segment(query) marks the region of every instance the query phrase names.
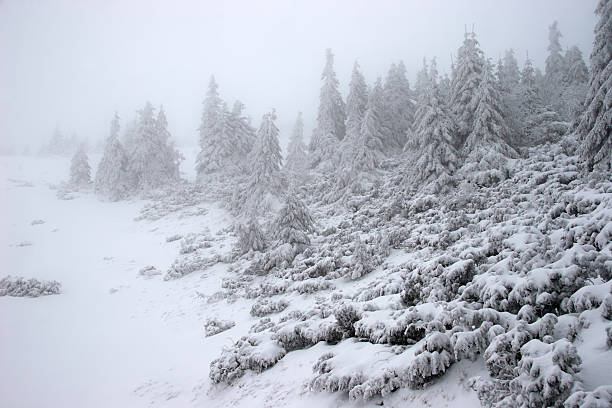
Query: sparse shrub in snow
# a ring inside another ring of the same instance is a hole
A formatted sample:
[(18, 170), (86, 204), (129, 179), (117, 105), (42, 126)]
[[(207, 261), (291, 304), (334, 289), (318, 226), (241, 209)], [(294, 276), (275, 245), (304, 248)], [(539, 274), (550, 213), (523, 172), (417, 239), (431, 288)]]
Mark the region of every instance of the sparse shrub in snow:
[(214, 318), (212, 319), (208, 319), (205, 324), (204, 327), (205, 332), (205, 336), (208, 337), (212, 336), (227, 330), (235, 326), (235, 322), (230, 320), (222, 320)]
[(29, 297), (36, 297), (48, 295), (59, 294), (61, 291), (61, 284), (57, 281), (40, 281), (36, 279), (29, 279), (27, 280), (21, 277), (16, 277), (14, 278), (9, 275), (0, 280), (0, 296)]
[(372, 271), (375, 267), (369, 248), (362, 241), (359, 236), (357, 236), (353, 252), (353, 256), (350, 267), (350, 279), (357, 279), (368, 273)]
[(210, 364), (210, 368), (209, 377), (213, 383), (220, 383), (222, 382), (230, 384), (239, 378), (243, 376), (246, 370), (258, 372), (264, 371), (278, 362), (286, 353), (285, 349), (276, 341), (271, 339), (269, 335), (265, 333), (259, 333), (243, 337), (235, 343), (232, 347), (224, 349), (220, 357), (213, 360)]
[(161, 275), (162, 272), (154, 266), (145, 266), (138, 271), (139, 275), (147, 277), (152, 277), (157, 275)]
[(252, 251), (263, 251), (266, 247), (266, 238), (254, 216), (249, 221), (246, 226), (242, 225), (238, 227), (238, 239), (236, 247), (241, 255)]
[(446, 334), (438, 332), (431, 332), (424, 340), (415, 352), (415, 358), (410, 364), (407, 371), (408, 385), (413, 388), (419, 388), (432, 378), (443, 374), (454, 361), (454, 354), (453, 347), (449, 338)]
[(180, 243), (181, 247), (179, 253), (183, 255), (192, 253), (200, 249), (205, 248), (209, 248), (213, 245), (210, 244), (211, 239), (207, 234), (203, 235), (193, 234), (185, 235)]
[(288, 307), (289, 303), (284, 299), (273, 301), (264, 298), (259, 300), (251, 307), (250, 314), (253, 316), (262, 317), (273, 313), (277, 313), (282, 311)]
[(34, 220), (29, 224), (33, 226), (36, 225), (40, 225), (45, 223), (45, 221), (40, 219), (35, 219), (37, 220)]
[(219, 262), (219, 256), (206, 257), (200, 255), (196, 253), (192, 253), (187, 256), (176, 259), (169, 268), (164, 277), (165, 280), (177, 279), (196, 271), (201, 271), (206, 269), (209, 267), (214, 265)]
[(166, 238), (166, 242), (173, 242), (181, 239), (184, 237), (180, 234), (175, 234)]
[(275, 323), (269, 317), (265, 317), (260, 319), (256, 322), (256, 323), (252, 325), (249, 331), (251, 333), (258, 333), (271, 328), (275, 327)]
[(607, 408), (612, 406), (612, 385), (603, 385), (596, 388), (592, 391), (576, 391), (565, 401), (564, 408)]
[(291, 288), (301, 294), (305, 294), (312, 293), (319, 291), (326, 290), (335, 289), (335, 285), (331, 282), (327, 280), (321, 278), (313, 279), (306, 280), (302, 282), (296, 282)]
[(361, 319), (361, 313), (355, 306), (351, 305), (343, 305), (338, 307), (334, 312), (339, 329), (344, 332), (344, 337), (353, 337), (355, 333), (354, 323)]

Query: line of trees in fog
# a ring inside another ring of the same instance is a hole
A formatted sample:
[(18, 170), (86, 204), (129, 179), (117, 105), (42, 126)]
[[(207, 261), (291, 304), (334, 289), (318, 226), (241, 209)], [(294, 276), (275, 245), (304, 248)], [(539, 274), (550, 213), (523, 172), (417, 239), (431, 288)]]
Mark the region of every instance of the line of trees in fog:
[[(561, 33), (555, 21), (549, 28), (548, 56), (542, 73), (528, 57), (520, 68), (514, 52), (510, 49), (496, 63), (485, 56), (474, 32), (466, 32), (449, 74), (440, 75), (436, 60), (424, 60), (413, 87), (409, 82), (403, 61), (392, 64), (384, 80), (380, 77), (371, 85), (367, 84), (358, 63), (354, 63), (346, 102), (339, 91), (339, 81), (334, 71), (334, 54), (327, 49), (316, 124), (308, 145), (304, 141), (302, 116), (299, 112), (284, 161), (279, 146), (276, 113), (272, 110), (264, 115), (257, 131), (244, 112), (244, 105), (237, 100), (231, 107), (220, 97), (217, 82), (211, 77), (203, 104), (199, 137), (200, 150), (196, 161), (197, 179), (200, 184), (232, 186), (233, 208), (239, 212), (255, 211), (270, 204), (267, 196), (279, 196), (289, 187), (296, 187), (313, 178), (333, 180), (329, 198), (337, 197), (345, 192), (362, 189), (379, 169), (400, 166), (404, 183), (415, 189), (427, 184), (439, 190), (457, 173), (488, 169), (490, 182), (503, 179), (507, 171), (507, 160), (527, 155), (529, 147), (563, 140), (568, 149), (577, 149), (589, 171), (599, 165), (610, 168), (611, 81), (609, 16), (603, 15), (597, 26), (589, 71), (580, 51), (575, 45), (564, 52), (560, 42)], [(182, 158), (172, 142), (163, 108), (157, 111), (148, 102), (138, 113), (138, 118), (127, 125), (121, 138), (119, 132), (119, 118), (115, 116), (95, 178), (95, 191), (108, 199), (117, 200), (176, 183), (179, 179), (179, 164)]]

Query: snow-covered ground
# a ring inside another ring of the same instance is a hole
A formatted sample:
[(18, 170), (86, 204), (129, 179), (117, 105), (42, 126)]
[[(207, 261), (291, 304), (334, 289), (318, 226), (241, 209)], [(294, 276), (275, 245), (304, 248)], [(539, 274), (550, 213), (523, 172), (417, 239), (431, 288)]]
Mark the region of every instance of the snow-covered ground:
[[(259, 374), (247, 373), (236, 386), (210, 385), (209, 363), (247, 331), (258, 319), (248, 313), (254, 301), (240, 298), (230, 302), (213, 295), (219, 291), (228, 266), (222, 263), (180, 279), (166, 281), (159, 275), (146, 277), (139, 274), (141, 268), (149, 265), (165, 272), (178, 255), (179, 241), (166, 242), (168, 237), (207, 230), (217, 238), (211, 248), (223, 254), (232, 244), (225, 234), (215, 234), (230, 224), (231, 218), (214, 203), (204, 204), (208, 214), (183, 218), (172, 214), (156, 221), (135, 221), (145, 201), (112, 203), (100, 201), (91, 193), (78, 193), (70, 200), (57, 199), (55, 186), (68, 177), (69, 160), (61, 158), (0, 157), (0, 259), (2, 274), (62, 282), (62, 294), (35, 298), (0, 296), (0, 407), (53, 407), (164, 406), (175, 407), (250, 406), (376, 406), (382, 398), (365, 401), (349, 401), (346, 394), (310, 393), (303, 387), (312, 373), (312, 364), (331, 346), (322, 342), (311, 348), (292, 352), (272, 369)], [(467, 377), (484, 370), (482, 362), (473, 363), (465, 361), (453, 366), (442, 379), (424, 391), (401, 390), (385, 399), (385, 406), (478, 406), (478, 399), (465, 383)], [(204, 324), (210, 317), (236, 321), (234, 328), (211, 337), (205, 337)], [(185, 152), (184, 176), (192, 178), (193, 154)], [(292, 307), (300, 308), (300, 297), (292, 299)]]

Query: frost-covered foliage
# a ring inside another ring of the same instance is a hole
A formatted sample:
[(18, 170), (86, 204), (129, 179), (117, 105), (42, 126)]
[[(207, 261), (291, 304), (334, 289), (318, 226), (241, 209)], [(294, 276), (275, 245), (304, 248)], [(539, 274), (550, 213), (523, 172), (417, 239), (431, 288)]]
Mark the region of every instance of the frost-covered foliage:
[(612, 385), (602, 385), (591, 391), (578, 391), (571, 395), (564, 403), (564, 408), (605, 408), (612, 405)]
[(255, 217), (251, 217), (246, 225), (242, 225), (238, 226), (238, 239), (236, 247), (240, 254), (244, 254), (253, 251), (262, 251), (267, 247), (266, 238), (260, 226)]
[(70, 188), (76, 190), (88, 187), (91, 183), (91, 168), (89, 164), (89, 160), (84, 145), (80, 145), (77, 149), (72, 158), (70, 170), (70, 178), (69, 182)]
[(48, 295), (59, 294), (61, 291), (61, 284), (57, 281), (40, 281), (36, 279), (27, 279), (20, 277), (11, 277), (10, 275), (0, 279), (0, 296), (29, 297), (36, 297)]
[(609, 130), (612, 126), (612, 52), (610, 48), (610, 39), (612, 35), (612, 2), (608, 0), (600, 0), (596, 10), (599, 20), (595, 28), (595, 38), (591, 55), (588, 88), (583, 108), (583, 112), (576, 130), (581, 142), (579, 150), (582, 157), (586, 160), (587, 167), (590, 171), (598, 164), (609, 170), (612, 168), (612, 134)]
[(205, 323), (204, 328), (205, 332), (205, 336), (208, 337), (213, 336), (222, 332), (230, 329), (235, 326), (235, 322), (230, 320), (222, 320), (214, 318), (212, 319), (208, 319)]
[(129, 193), (129, 189), (126, 170), (127, 172), (128, 159), (122, 144), (119, 139), (120, 122), (116, 112), (115, 116), (111, 123), (110, 130), (110, 134), (106, 141), (102, 158), (99, 162), (95, 176), (94, 185), (96, 194), (111, 201), (116, 201), (127, 197)]
[(231, 112), (226, 103), (220, 98), (216, 81), (212, 76), (209, 82), (208, 90), (203, 103), (203, 108), (199, 130), (199, 145), (201, 149), (196, 160), (197, 177), (200, 182), (210, 181), (214, 175), (234, 177), (245, 172), (248, 168), (247, 157), (252, 148), (255, 141), (255, 134), (248, 119), (243, 114), (244, 105), (238, 101), (235, 102)]
[(273, 235), (275, 239), (284, 244), (289, 244), (300, 247), (311, 243), (308, 234), (314, 231), (314, 221), (305, 204), (299, 199), (295, 193), (290, 192), (286, 195), (284, 205), (281, 209), (274, 223)]
[(326, 50), (326, 63), (321, 76), (322, 84), (319, 101), (319, 107), (317, 117), (317, 123), (312, 135), (309, 147), (310, 159), (310, 166), (314, 168), (320, 168), (324, 170), (333, 166), (337, 158), (338, 141), (342, 140), (345, 136), (346, 130), (345, 123), (346, 117), (345, 104), (338, 89), (339, 82), (333, 69), (333, 62), (334, 56), (330, 48)]
[(280, 171), (282, 160), (278, 137), (279, 131), (275, 123), (276, 115), (274, 111), (263, 115), (262, 122), (257, 133), (257, 140), (251, 153), (250, 162), (250, 172), (247, 183), (247, 190), (248, 204), (249, 208), (253, 210), (258, 208), (264, 200), (264, 196), (269, 193), (277, 193), (282, 187)]
[(272, 301), (265, 299), (261, 299), (251, 307), (250, 314), (253, 316), (262, 317), (273, 313), (277, 313), (282, 311), (288, 307), (289, 303), (285, 299), (281, 299), (276, 301)]
[(393, 63), (390, 68), (384, 82), (383, 93), (383, 101), (384, 107), (383, 114), (383, 118), (389, 129), (389, 147), (392, 147), (399, 151), (404, 147), (409, 130), (413, 123), (415, 112), (415, 104), (413, 98), (413, 94), (408, 80), (406, 77), (406, 68), (402, 60), (398, 63)]
[(175, 147), (167, 128), (167, 120), (163, 109), (161, 106), (156, 117), (153, 106), (148, 101), (138, 113), (139, 117), (130, 140), (125, 146), (128, 158), (127, 175), (130, 191), (136, 194), (147, 194), (153, 190), (171, 185), (179, 180), (179, 166), (182, 156)]
[(451, 98), (451, 108), (456, 120), (461, 143), (465, 140), (472, 130), (475, 110), (477, 105), (474, 102), (475, 97), (484, 73), (486, 63), (482, 52), (479, 47), (475, 34), (466, 32), (464, 40), (462, 45), (457, 52), (457, 61), (452, 83)]
[(304, 125), (302, 116), (302, 112), (299, 112), (297, 117), (287, 149), (287, 153), (283, 169), (288, 175), (290, 179), (293, 183), (300, 184), (306, 175), (308, 168), (308, 164), (307, 147), (303, 139)]
[(451, 175), (458, 166), (458, 154), (455, 147), (457, 143), (454, 124), (441, 98), (439, 89), (437, 68), (434, 60), (431, 65), (430, 72), (424, 84), (416, 113), (414, 128), (405, 148), (407, 161), (406, 168), (406, 182), (412, 185), (417, 185)]

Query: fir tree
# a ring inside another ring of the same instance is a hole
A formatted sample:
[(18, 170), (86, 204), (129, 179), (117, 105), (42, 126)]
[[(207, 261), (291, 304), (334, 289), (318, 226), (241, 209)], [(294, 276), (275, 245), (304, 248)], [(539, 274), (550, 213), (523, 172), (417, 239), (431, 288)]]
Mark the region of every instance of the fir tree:
[(383, 90), (384, 118), (383, 118), (389, 129), (392, 145), (396, 150), (401, 150), (406, 142), (406, 138), (408, 131), (414, 120), (414, 116), (415, 110), (412, 99), (412, 92), (410, 88), (409, 82), (406, 77), (406, 68), (401, 60), (398, 64), (392, 64), (385, 81)]
[(458, 49), (458, 57), (453, 80), (451, 96), (451, 109), (456, 119), (458, 131), (462, 141), (472, 132), (476, 105), (474, 102), (485, 68), (485, 62), (482, 51), (480, 49), (475, 34), (466, 32), (462, 46)]
[(514, 55), (514, 51), (511, 49), (506, 51), (501, 67), (498, 71), (498, 77), (500, 93), (503, 110), (509, 130), (509, 140), (515, 145), (520, 145), (522, 138), (521, 131), (522, 125), (521, 104), (522, 106), (520, 83), (520, 73), (517, 61)]
[(343, 139), (346, 131), (345, 126), (345, 105), (338, 89), (338, 82), (333, 67), (333, 54), (329, 48), (326, 55), (326, 64), (321, 77), (323, 83), (320, 94), (320, 101), (317, 119), (317, 124), (313, 132), (309, 148), (311, 160), (311, 167), (318, 167), (329, 168), (333, 167), (336, 157), (338, 141)]
[(286, 195), (284, 205), (280, 211), (275, 221), (273, 233), (275, 239), (277, 239), (282, 243), (290, 244), (296, 246), (310, 245), (310, 239), (308, 234), (314, 231), (314, 221), (310, 213), (305, 205), (297, 196), (294, 192), (290, 192)]
[(301, 112), (299, 112), (296, 120), (288, 147), (288, 153), (285, 161), (284, 170), (289, 174), (292, 179), (300, 178), (304, 176), (307, 169), (307, 155), (306, 146), (303, 139), (304, 126)]
[(119, 132), (120, 128), (119, 117), (116, 112), (111, 124), (110, 129), (110, 134), (106, 141), (102, 158), (98, 165), (95, 177), (95, 192), (99, 195), (113, 201), (119, 200), (124, 198), (128, 195), (126, 180), (127, 157), (119, 139)]
[(178, 167), (181, 157), (169, 140), (169, 134), (164, 112), (155, 119), (153, 106), (148, 102), (139, 112), (138, 124), (134, 136), (132, 150), (128, 152), (128, 164), (127, 169), (130, 185), (134, 192), (145, 192), (168, 185), (172, 182), (178, 181), (179, 177)]
[(612, 0), (600, 0), (595, 12), (600, 17), (595, 29), (595, 37), (590, 60), (590, 71), (587, 94), (584, 103), (583, 113), (578, 124), (576, 131), (580, 141), (579, 153), (586, 163), (587, 170), (591, 171), (598, 165), (608, 169), (612, 169), (612, 138), (611, 134), (612, 122), (612, 51), (610, 46), (612, 35)]
[(351, 166), (353, 158), (353, 149), (357, 140), (360, 136), (362, 122), (367, 108), (368, 98), (368, 89), (363, 74), (360, 72), (357, 60), (354, 64), (349, 87), (349, 93), (347, 98), (346, 111), (347, 115), (346, 128), (346, 136), (341, 143), (340, 149), (341, 163), (340, 170), (343, 170)]
[(406, 178), (410, 183), (419, 184), (428, 182), (437, 179), (443, 175), (451, 175), (458, 166), (458, 156), (455, 146), (455, 130), (451, 119), (441, 99), (437, 78), (437, 69), (435, 59), (432, 63), (427, 85), (423, 91), (416, 114), (414, 129), (406, 146)]
[(257, 140), (252, 152), (251, 161), (251, 171), (248, 184), (249, 194), (252, 200), (260, 200), (265, 192), (276, 191), (280, 186), (279, 172), (282, 162), (282, 158), (278, 138), (279, 131), (275, 123), (276, 115), (273, 111), (263, 115), (262, 122), (257, 133)]
[(515, 150), (509, 146), (506, 140), (508, 136), (508, 130), (502, 112), (502, 108), (499, 93), (495, 86), (495, 81), (491, 72), (491, 67), (485, 65), (484, 75), (471, 103), (470, 109), (474, 112), (474, 116), (473, 127), (463, 147), (467, 157), (466, 161), (471, 162), (479, 162), (483, 160), (490, 162), (489, 158), (493, 158), (492, 155), (511, 158), (515, 158), (518, 156)]
[(229, 151), (232, 147), (227, 140), (224, 139), (225, 115), (223, 102), (219, 96), (217, 83), (215, 81), (214, 77), (211, 77), (209, 84), (207, 93), (203, 103), (204, 106), (201, 119), (201, 124), (199, 128), (199, 144), (201, 149), (196, 160), (196, 169), (199, 180), (205, 175), (218, 171), (224, 168), (224, 160), (227, 156)]
[(253, 251), (263, 251), (266, 247), (266, 239), (254, 215), (249, 218), (248, 223), (244, 226), (240, 226), (238, 229), (238, 236), (237, 249), (240, 255)]
[(84, 147), (84, 145), (80, 145), (74, 154), (71, 161), (70, 174), (70, 186), (75, 189), (87, 187), (91, 184), (91, 170), (88, 157)]

